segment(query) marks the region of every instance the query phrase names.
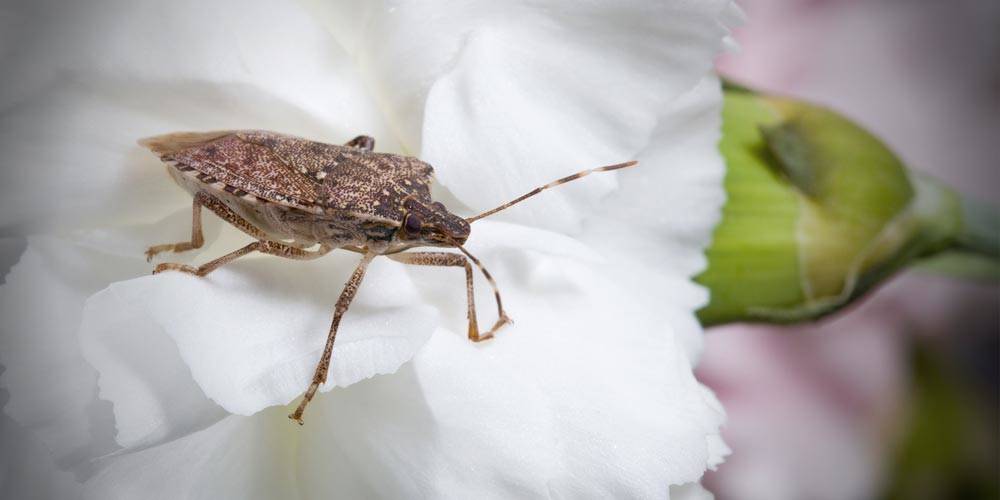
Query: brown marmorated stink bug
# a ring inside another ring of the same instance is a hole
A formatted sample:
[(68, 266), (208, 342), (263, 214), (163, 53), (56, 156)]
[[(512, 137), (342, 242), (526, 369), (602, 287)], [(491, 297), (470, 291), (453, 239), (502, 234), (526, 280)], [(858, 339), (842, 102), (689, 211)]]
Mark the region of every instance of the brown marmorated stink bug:
[[(303, 412), (327, 376), (338, 325), (356, 293), (372, 258), (379, 255), (411, 265), (464, 267), (467, 292), (468, 338), (476, 342), (488, 339), (508, 320), (495, 282), (483, 265), (461, 245), (470, 237), (470, 223), (500, 211), (542, 191), (595, 172), (615, 170), (635, 165), (635, 161), (586, 170), (546, 184), (498, 207), (467, 219), (457, 216), (431, 198), (430, 187), (433, 168), (422, 160), (405, 156), (374, 152), (374, 138), (361, 135), (342, 146), (323, 143), (266, 131), (242, 130), (195, 133), (174, 133), (139, 140), (140, 144), (159, 156), (176, 182), (194, 197), (191, 241), (153, 246), (146, 251), (147, 260), (164, 251), (181, 252), (203, 246), (200, 211), (203, 206), (257, 241), (198, 267), (174, 263), (159, 263), (153, 274), (171, 269), (201, 276), (254, 251), (297, 260), (312, 260), (338, 248), (363, 255), (336, 303), (325, 347), (311, 382), (296, 410), (289, 417), (302, 424)], [(469, 261), (476, 265), (493, 288), (499, 318), (485, 334), (479, 331), (474, 303), (473, 274)], [(436, 252), (403, 252), (416, 247), (456, 248), (462, 253)]]

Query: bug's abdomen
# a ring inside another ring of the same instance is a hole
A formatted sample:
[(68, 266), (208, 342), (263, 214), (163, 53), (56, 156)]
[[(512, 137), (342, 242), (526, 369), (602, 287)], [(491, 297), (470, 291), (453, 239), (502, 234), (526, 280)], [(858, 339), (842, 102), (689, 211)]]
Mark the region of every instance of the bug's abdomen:
[(220, 183), (183, 165), (169, 164), (168, 171), (177, 184), (193, 196), (203, 191), (222, 202), (234, 212), (275, 241), (292, 240), (304, 245), (311, 245), (317, 242), (308, 232), (297, 231), (295, 226), (287, 223), (282, 215), (289, 208), (276, 205)]

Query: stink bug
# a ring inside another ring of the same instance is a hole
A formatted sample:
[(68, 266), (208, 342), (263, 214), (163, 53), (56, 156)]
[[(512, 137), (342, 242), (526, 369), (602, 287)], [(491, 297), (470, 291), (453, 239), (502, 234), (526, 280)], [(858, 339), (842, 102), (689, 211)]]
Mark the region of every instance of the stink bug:
[[(204, 206), (257, 241), (198, 267), (172, 263), (159, 264), (153, 273), (174, 270), (201, 276), (254, 251), (297, 260), (312, 260), (338, 248), (362, 254), (362, 258), (338, 298), (323, 354), (300, 404), (289, 417), (302, 424), (303, 412), (327, 376), (338, 324), (356, 293), (371, 260), (380, 255), (411, 265), (464, 267), (467, 292), (468, 338), (475, 342), (486, 340), (509, 321), (494, 279), (480, 262), (462, 246), (470, 235), (470, 223), (500, 211), (542, 191), (595, 172), (616, 170), (637, 164), (633, 161), (582, 171), (537, 188), (492, 210), (465, 219), (450, 212), (444, 205), (431, 199), (430, 188), (433, 167), (413, 157), (374, 152), (374, 139), (363, 135), (339, 146), (266, 131), (244, 130), (195, 133), (174, 133), (139, 140), (139, 144), (153, 151), (165, 163), (172, 178), (194, 197), (191, 241), (153, 246), (146, 251), (147, 260), (164, 251), (181, 252), (203, 246), (200, 211)], [(498, 311), (498, 320), (486, 332), (479, 331), (474, 303), (472, 261), (493, 288)], [(438, 252), (403, 252), (416, 247), (456, 248), (462, 253)]]

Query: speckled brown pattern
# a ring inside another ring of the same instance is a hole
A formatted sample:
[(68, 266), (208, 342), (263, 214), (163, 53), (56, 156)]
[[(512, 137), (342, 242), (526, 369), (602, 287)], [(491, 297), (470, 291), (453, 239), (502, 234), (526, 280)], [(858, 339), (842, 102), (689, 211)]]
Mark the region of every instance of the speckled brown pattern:
[[(161, 149), (151, 147), (165, 161), (172, 161), (195, 169), (211, 179), (201, 179), (208, 184), (216, 180), (233, 189), (239, 189), (271, 202), (312, 211), (316, 208), (346, 210), (401, 221), (400, 209), (403, 198), (412, 197), (427, 204), (431, 203), (429, 188), (433, 167), (415, 158), (374, 152), (360, 147), (333, 145), (266, 131), (233, 131), (228, 133), (212, 132), (203, 134), (206, 140), (199, 142), (192, 136), (183, 148)], [(146, 145), (164, 144), (172, 140), (173, 134), (145, 140)]]
[[(430, 198), (431, 166), (415, 158), (371, 151), (375, 139), (362, 135), (342, 146), (323, 143), (267, 131), (245, 130), (196, 133), (176, 133), (144, 139), (139, 142), (156, 153), (181, 176), (173, 176), (192, 194), (207, 192), (252, 224), (276, 239), (293, 240), (296, 244), (308, 246), (319, 242), (335, 248), (364, 247), (378, 254), (392, 253), (418, 246), (451, 246), (464, 243), (469, 233), (469, 224)], [(397, 231), (408, 214), (422, 221), (420, 232)]]

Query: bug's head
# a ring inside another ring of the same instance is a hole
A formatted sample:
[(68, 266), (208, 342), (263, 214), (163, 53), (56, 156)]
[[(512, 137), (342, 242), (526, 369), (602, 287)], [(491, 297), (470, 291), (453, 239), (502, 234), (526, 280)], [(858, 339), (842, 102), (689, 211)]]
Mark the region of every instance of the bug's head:
[(443, 204), (436, 202), (426, 205), (411, 198), (405, 201), (403, 205), (403, 218), (397, 234), (402, 240), (417, 241), (429, 246), (444, 246), (449, 247), (464, 244), (470, 233), (470, 224), (464, 219), (449, 212)]

